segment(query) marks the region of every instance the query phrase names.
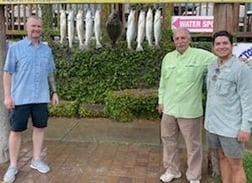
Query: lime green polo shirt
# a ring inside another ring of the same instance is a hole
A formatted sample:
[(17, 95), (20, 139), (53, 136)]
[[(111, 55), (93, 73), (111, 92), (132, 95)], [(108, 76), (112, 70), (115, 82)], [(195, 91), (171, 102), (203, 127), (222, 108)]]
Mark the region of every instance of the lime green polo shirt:
[(163, 104), (164, 108), (163, 112), (166, 114), (171, 115), (177, 118), (195, 118), (199, 117), (203, 115), (202, 100), (202, 89), (204, 74), (206, 73), (208, 64), (212, 62), (216, 59), (215, 55), (207, 51), (202, 49), (189, 47), (182, 55), (176, 50), (168, 53), (163, 59), (162, 64), (160, 81), (159, 90), (159, 104)]

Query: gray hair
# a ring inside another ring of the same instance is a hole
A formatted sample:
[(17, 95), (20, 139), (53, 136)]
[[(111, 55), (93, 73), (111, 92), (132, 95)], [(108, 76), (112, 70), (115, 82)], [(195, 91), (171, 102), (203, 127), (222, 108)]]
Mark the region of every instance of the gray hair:
[(174, 36), (177, 32), (182, 32), (186, 33), (189, 38), (191, 38), (191, 36), (190, 32), (187, 28), (183, 27), (179, 27), (181, 28), (174, 29), (173, 32), (173, 38)]
[(28, 17), (26, 23), (30, 20), (32, 19), (39, 20), (42, 22), (42, 18), (37, 15), (30, 15), (32, 16)]

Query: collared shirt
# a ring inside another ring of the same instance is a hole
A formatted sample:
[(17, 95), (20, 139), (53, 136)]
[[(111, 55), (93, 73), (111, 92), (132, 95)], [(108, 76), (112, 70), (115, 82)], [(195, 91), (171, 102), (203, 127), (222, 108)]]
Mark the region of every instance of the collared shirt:
[(234, 56), (225, 63), (225, 64), (218, 68), (217, 62), (209, 65), (207, 77), (207, 87), (208, 91), (206, 108), (205, 123), (205, 127), (209, 132), (223, 136), (230, 137), (237, 137), (239, 130), (250, 132), (252, 125), (252, 71), (249, 66), (245, 64), (240, 62), (239, 59)]
[(159, 89), (159, 104), (164, 104), (164, 113), (174, 116), (178, 118), (194, 118), (199, 117), (203, 115), (202, 102), (202, 92), (203, 78), (205, 71), (206, 73), (208, 63), (215, 60), (216, 57), (211, 53), (205, 50), (194, 48), (189, 47), (182, 55), (176, 50), (169, 53), (165, 56), (162, 62), (161, 75)]
[(4, 67), (4, 71), (11, 74), (11, 95), (15, 105), (27, 104), (34, 103), (47, 103), (50, 101), (49, 92), (48, 75), (54, 72), (55, 66), (51, 50), (46, 44), (40, 43), (37, 47), (33, 46), (32, 42), (28, 38), (24, 38), (24, 39), (15, 43), (9, 47)]

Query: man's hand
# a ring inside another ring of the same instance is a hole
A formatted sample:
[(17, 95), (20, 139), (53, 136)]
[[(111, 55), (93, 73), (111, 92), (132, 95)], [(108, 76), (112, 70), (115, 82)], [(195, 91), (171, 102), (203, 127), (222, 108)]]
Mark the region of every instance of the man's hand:
[(240, 61), (246, 64), (248, 64), (249, 63), (249, 59), (248, 58), (240, 57), (239, 56)]
[(158, 106), (158, 110), (160, 114), (162, 113), (164, 108), (163, 104), (159, 104)]
[(238, 138), (238, 141), (243, 142), (245, 142), (249, 140), (250, 134), (250, 133), (242, 131), (239, 131), (237, 138)]
[(51, 101), (51, 103), (53, 106), (57, 106), (59, 103), (59, 99), (57, 93), (53, 93)]
[(9, 110), (14, 108), (14, 104), (11, 97), (5, 97), (4, 102), (5, 107)]

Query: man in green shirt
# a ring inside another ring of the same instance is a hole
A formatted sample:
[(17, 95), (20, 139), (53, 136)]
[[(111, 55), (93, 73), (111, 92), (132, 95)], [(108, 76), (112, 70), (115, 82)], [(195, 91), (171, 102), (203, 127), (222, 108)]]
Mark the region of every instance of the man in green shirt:
[(161, 122), (161, 136), (163, 144), (163, 163), (166, 170), (164, 174), (160, 178), (161, 181), (166, 182), (170, 182), (175, 178), (179, 178), (181, 177), (178, 147), (178, 141), (179, 133), (180, 131), (186, 143), (187, 153), (187, 163), (188, 167), (186, 173), (186, 177), (190, 183), (200, 183), (202, 164), (202, 118), (203, 114), (202, 101), (202, 93), (203, 77), (209, 63), (214, 61), (215, 57), (213, 54), (205, 50), (190, 47), (191, 37), (189, 31), (185, 28), (180, 28), (173, 31), (173, 39), (176, 49), (168, 54), (163, 58), (161, 72), (159, 91), (159, 112), (163, 114)]

